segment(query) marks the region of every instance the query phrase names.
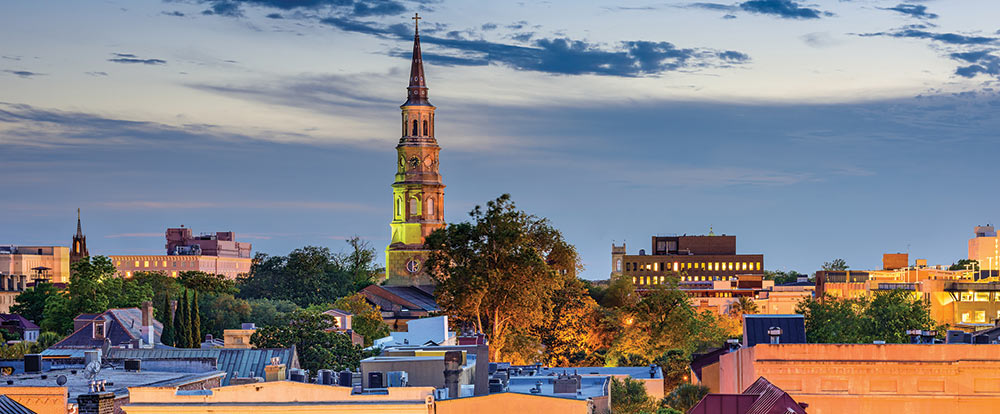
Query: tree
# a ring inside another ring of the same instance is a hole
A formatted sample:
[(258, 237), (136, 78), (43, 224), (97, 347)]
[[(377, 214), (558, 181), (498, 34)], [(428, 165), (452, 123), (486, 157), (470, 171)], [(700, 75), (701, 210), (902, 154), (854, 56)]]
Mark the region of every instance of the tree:
[(179, 300), (175, 315), (174, 334), (175, 336), (174, 341), (177, 348), (190, 348), (190, 330), (188, 297), (186, 289), (184, 290)]
[(773, 280), (775, 283), (775, 285), (779, 285), (796, 282), (800, 276), (805, 276), (793, 270), (785, 272), (783, 271), (764, 271), (764, 280)]
[[(250, 316), (244, 321), (252, 321), (259, 327), (270, 326), (274, 326), (287, 323), (289, 314), (301, 308), (293, 302), (285, 300), (257, 299), (252, 299), (247, 301), (250, 308)], [(381, 316), (379, 313), (379, 319), (381, 322)]]
[(81, 313), (100, 313), (112, 308), (139, 307), (145, 301), (151, 300), (153, 292), (151, 287), (137, 281), (118, 277), (117, 272), (111, 261), (103, 256), (87, 257), (71, 266), (73, 270), (68, 289), (60, 294), (50, 295), (46, 300), (43, 312), (42, 329), (67, 334), (72, 332), (74, 318)]
[(155, 312), (159, 321), (164, 322), (166, 318), (163, 317), (170, 311), (169, 302), (172, 298), (179, 298), (182, 287), (177, 278), (171, 277), (165, 272), (161, 271), (148, 272), (138, 271), (132, 274), (131, 280), (137, 283), (150, 286), (154, 293), (152, 301), (156, 307)]
[(599, 306), (589, 294), (584, 283), (578, 279), (567, 280), (562, 288), (553, 295), (552, 315), (538, 331), (539, 340), (544, 347), (544, 363), (549, 366), (567, 366), (578, 365), (589, 359), (601, 345), (598, 329), (600, 313), (598, 311)]
[(829, 262), (825, 262), (822, 266), (822, 270), (827, 271), (843, 271), (848, 269), (849, 267), (844, 259), (837, 258)]
[(635, 414), (655, 412), (657, 408), (656, 402), (649, 397), (642, 382), (628, 377), (621, 379), (612, 376), (611, 381), (610, 397), (612, 414)]
[(692, 408), (707, 395), (710, 391), (708, 387), (698, 384), (683, 383), (679, 385), (664, 398), (664, 405), (682, 412), (686, 412)]
[(160, 314), (160, 318), (163, 325), (163, 329), (161, 335), (161, 343), (164, 345), (173, 346), (175, 342), (174, 337), (174, 321), (173, 314), (170, 310), (170, 295), (163, 295), (163, 307), (166, 311)]
[(179, 273), (177, 279), (181, 286), (196, 292), (219, 294), (226, 293), (233, 294), (237, 291), (235, 281), (228, 279), (224, 275), (214, 274), (198, 271), (185, 271)]
[(332, 316), (316, 311), (300, 310), (292, 313), (288, 324), (281, 326), (269, 326), (257, 329), (251, 338), (251, 343), (258, 348), (286, 348), (295, 346), (299, 353), (301, 366), (305, 369), (315, 372), (319, 369), (328, 369), (341, 370), (346, 369), (355, 370), (360, 366), (360, 362), (366, 355), (361, 347), (353, 344), (348, 336), (339, 332), (329, 331), (331, 327), (336, 326), (335, 320)]
[(360, 335), (364, 337), (365, 346), (371, 346), (374, 340), (388, 336), (390, 332), (389, 328), (382, 318), (380, 310), (377, 305), (373, 306), (367, 302), (364, 295), (360, 293), (355, 294), (338, 299), (332, 306), (337, 309), (343, 310), (353, 314), (352, 321), (352, 329)]
[(735, 301), (731, 303), (730, 302), (729, 311), (730, 316), (742, 319), (742, 316), (746, 314), (754, 314), (759, 313), (759, 306), (751, 299), (745, 296), (741, 296)]
[(248, 274), (240, 276), (237, 280), (239, 291), (238, 297), (246, 299), (265, 298), (291, 301), (302, 307), (320, 303), (328, 303), (337, 298), (354, 292), (354, 275), (345, 270), (337, 257), (327, 248), (308, 246), (294, 251), (287, 256), (270, 256), (258, 253)]
[(639, 300), (639, 296), (635, 290), (635, 286), (629, 276), (615, 276), (610, 280), (608, 288), (604, 292), (601, 303), (602, 306), (610, 308), (616, 308), (634, 305)]
[(191, 341), (192, 339), (191, 348), (199, 348), (202, 340), (201, 327), (201, 318), (199, 310), (198, 297), (198, 290), (193, 290), (190, 313), (191, 311)]
[(202, 334), (209, 333), (219, 338), (224, 334), (224, 330), (239, 328), (243, 322), (258, 321), (251, 316), (252, 306), (245, 300), (237, 298), (230, 294), (222, 294), (218, 295), (206, 294), (199, 296), (200, 321), (204, 324), (200, 327)]
[(437, 301), (443, 312), (487, 336), (490, 344), (491, 360), (498, 361), (515, 350), (508, 341), (515, 334), (526, 334), (545, 321), (551, 307), (552, 296), (565, 279), (573, 275), (579, 267), (575, 250), (547, 220), (530, 215), (517, 209), (507, 193), (488, 203), (485, 210), (477, 205), (470, 213), (473, 222), (451, 224), (434, 232), (426, 238), (425, 243), (431, 251), (424, 267), (438, 283), (435, 293)]
[(976, 270), (980, 269), (979, 268), (979, 264), (977, 260), (964, 259), (960, 259), (957, 263), (955, 263), (949, 267), (948, 271)]
[(46, 349), (63, 339), (63, 336), (58, 334), (58, 333), (46, 331), (40, 333), (36, 342), (37, 344), (37, 348), (40, 352)]
[(58, 294), (58, 290), (50, 283), (41, 281), (32, 288), (22, 292), (15, 297), (15, 303), (10, 309), (11, 313), (18, 314), (27, 319), (37, 323), (41, 323), (44, 314), (45, 302), (49, 297)]
[(808, 298), (799, 304), (796, 311), (805, 316), (807, 340), (812, 343), (870, 343), (876, 340), (881, 340), (887, 343), (906, 343), (910, 340), (905, 331), (911, 329), (937, 330), (943, 333), (944, 326), (936, 327), (933, 319), (930, 315), (930, 307), (924, 300), (914, 295), (913, 291), (893, 290), (876, 293), (869, 297), (846, 299), (827, 296), (824, 301)]
[(374, 283), (375, 277), (380, 271), (385, 271), (376, 264), (377, 254), (368, 241), (362, 240), (359, 236), (355, 236), (347, 240), (351, 248), (350, 253), (341, 255), (339, 261), (342, 265), (352, 277), (355, 292), (360, 290)]

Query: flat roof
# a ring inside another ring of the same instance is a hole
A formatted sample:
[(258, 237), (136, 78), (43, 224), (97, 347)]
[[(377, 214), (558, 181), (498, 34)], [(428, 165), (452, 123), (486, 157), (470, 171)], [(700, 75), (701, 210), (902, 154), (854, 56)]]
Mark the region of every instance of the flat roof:
[[(128, 394), (127, 387), (148, 386), (175, 386), (226, 375), (221, 371), (215, 371), (200, 373), (189, 373), (146, 371), (130, 372), (120, 369), (106, 368), (99, 371), (94, 380), (106, 380), (106, 390), (114, 393), (117, 398)], [(0, 394), (3, 394), (3, 387), (67, 387), (70, 401), (75, 402), (78, 395), (90, 392), (89, 385), (90, 379), (85, 378), (85, 370), (79, 367), (74, 375), (70, 369), (60, 369), (37, 373), (24, 373), (4, 377), (5, 380), (12, 380), (13, 384), (8, 385), (4, 382), (0, 383)], [(57, 378), (62, 375), (66, 376), (67, 382), (63, 385), (56, 384)], [(43, 374), (46, 378), (42, 379)]]
[[(583, 376), (581, 379), (581, 386), (576, 393), (554, 393), (554, 384), (557, 377), (553, 376), (533, 376), (531, 377), (510, 377), (508, 384), (508, 392), (523, 394), (572, 399), (584, 400), (589, 398), (605, 396), (606, 385), (609, 380), (607, 376)], [(539, 381), (541, 391), (536, 393), (530, 392), (538, 385)]]

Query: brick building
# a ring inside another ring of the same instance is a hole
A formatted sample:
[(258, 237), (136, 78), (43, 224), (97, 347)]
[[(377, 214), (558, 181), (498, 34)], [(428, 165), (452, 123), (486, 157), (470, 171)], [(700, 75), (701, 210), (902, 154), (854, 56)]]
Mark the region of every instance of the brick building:
[(632, 277), (633, 281), (639, 289), (667, 282), (669, 278), (684, 282), (728, 281), (739, 275), (752, 275), (763, 276), (763, 254), (736, 254), (736, 237), (732, 235), (710, 235), (652, 236), (650, 255), (642, 248), (637, 255), (627, 254), (625, 244), (612, 246), (612, 276), (624, 275)]
[(194, 236), (190, 228), (167, 228), (166, 235), (166, 255), (115, 255), (109, 256), (121, 276), (131, 277), (133, 273), (139, 271), (154, 272), (158, 271), (176, 277), (179, 272), (190, 271), (200, 271), (212, 274), (220, 274), (234, 280), (240, 274), (248, 273), (252, 264), (252, 247), (250, 243), (236, 241), (235, 232), (218, 232), (213, 234)]

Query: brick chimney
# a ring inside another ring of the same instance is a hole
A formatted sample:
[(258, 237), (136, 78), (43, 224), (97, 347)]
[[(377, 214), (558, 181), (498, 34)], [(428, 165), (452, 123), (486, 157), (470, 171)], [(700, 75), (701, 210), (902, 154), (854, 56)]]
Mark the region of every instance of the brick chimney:
[(144, 301), (141, 308), (142, 316), (142, 325), (141, 327), (142, 339), (147, 346), (152, 347), (154, 344), (153, 312), (153, 306), (151, 301)]
[(114, 414), (114, 392), (92, 392), (78, 395), (77, 400), (79, 414)]

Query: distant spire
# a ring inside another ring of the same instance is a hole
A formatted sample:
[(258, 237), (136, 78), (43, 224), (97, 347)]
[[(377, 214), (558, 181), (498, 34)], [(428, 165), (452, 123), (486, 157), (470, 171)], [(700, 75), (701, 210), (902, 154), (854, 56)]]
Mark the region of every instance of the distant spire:
[(82, 232), (82, 228), (80, 214), (80, 210), (81, 209), (77, 208), (78, 217), (77, 230), (76, 236), (78, 237), (82, 237), (83, 236)]
[(408, 90), (408, 96), (405, 105), (430, 105), (427, 96), (427, 87), (425, 81), (419, 35), (418, 23), (421, 18), (418, 14), (411, 18), (415, 21), (415, 31), (411, 67)]

